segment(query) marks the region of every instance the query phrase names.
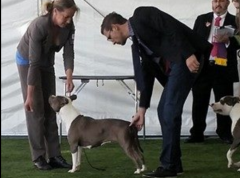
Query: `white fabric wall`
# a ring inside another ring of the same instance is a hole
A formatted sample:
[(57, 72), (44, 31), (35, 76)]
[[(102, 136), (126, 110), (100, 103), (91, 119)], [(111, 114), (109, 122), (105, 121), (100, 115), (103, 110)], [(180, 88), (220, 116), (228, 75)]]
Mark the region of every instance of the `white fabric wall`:
[[(21, 92), (17, 69), (15, 63), (15, 57), (16, 47), (29, 22), (38, 16), (38, 0), (2, 0), (2, 41), (1, 46), (2, 50), (1, 63), (2, 74), (1, 83), (2, 94), (1, 97), (2, 104), (1, 113), (1, 135), (27, 135), (26, 125)], [(115, 46), (105, 40), (107, 39), (100, 34), (100, 27), (103, 17), (97, 12), (87, 3), (83, 0), (75, 0), (81, 10), (79, 17), (75, 19), (76, 30), (75, 49), (75, 68), (74, 75), (133, 75), (130, 46), (132, 41), (128, 41), (125, 46)], [(73, 104), (78, 108), (82, 114), (91, 116), (97, 118), (113, 117), (131, 121), (130, 120), (135, 111), (135, 103), (118, 82), (114, 81), (92, 81), (78, 94), (78, 98)], [(88, 0), (88, 2), (96, 8), (101, 14), (106, 15), (113, 11), (117, 12), (128, 18), (131, 16), (135, 8), (139, 6), (155, 6), (172, 15), (192, 28), (195, 19), (197, 15), (211, 11), (211, 0), (180, 0), (176, 1), (164, 0), (101, 0)], [(156, 111), (157, 105), (163, 88), (156, 82), (154, 89), (151, 106), (146, 115), (146, 135), (161, 135), (160, 127)], [(192, 124), (191, 119), (191, 108), (192, 98), (190, 94), (186, 102), (183, 113), (182, 131), (182, 135), (188, 135)], [(56, 56), (55, 63), (57, 83), (57, 94), (63, 95), (63, 82), (57, 77), (64, 75), (62, 59), (62, 50)], [(216, 123), (215, 118), (215, 114), (209, 109), (207, 120), (207, 125), (206, 134), (214, 136)], [(127, 84), (134, 90), (134, 81), (126, 81)], [(235, 9), (231, 3), (229, 11), (235, 15)], [(74, 81), (77, 87), (80, 81)], [(63, 134), (66, 134), (64, 127)], [(143, 131), (138, 134), (142, 135)]]

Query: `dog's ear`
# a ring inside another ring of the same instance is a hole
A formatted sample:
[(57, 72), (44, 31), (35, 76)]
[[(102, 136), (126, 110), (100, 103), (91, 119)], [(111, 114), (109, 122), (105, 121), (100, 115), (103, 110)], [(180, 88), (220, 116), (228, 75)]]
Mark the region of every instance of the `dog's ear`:
[(226, 97), (225, 99), (225, 103), (229, 105), (230, 106), (234, 106), (235, 104), (240, 102), (240, 98), (239, 97), (235, 97), (229, 96), (231, 97)]
[(234, 97), (233, 101), (234, 99), (233, 103), (235, 104), (240, 102), (240, 98), (238, 97)]
[(77, 95), (72, 95), (69, 97), (71, 100), (72, 101), (77, 99)]

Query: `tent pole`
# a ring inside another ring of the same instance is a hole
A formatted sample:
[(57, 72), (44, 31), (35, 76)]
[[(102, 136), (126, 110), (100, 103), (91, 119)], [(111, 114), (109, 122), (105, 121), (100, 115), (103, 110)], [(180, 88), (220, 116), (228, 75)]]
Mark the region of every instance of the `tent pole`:
[(99, 14), (103, 17), (106, 17), (98, 10), (86, 0), (83, 0), (91, 7)]
[(39, 17), (42, 13), (42, 9), (41, 9), (43, 1), (44, 0), (38, 0), (37, 7), (37, 14)]

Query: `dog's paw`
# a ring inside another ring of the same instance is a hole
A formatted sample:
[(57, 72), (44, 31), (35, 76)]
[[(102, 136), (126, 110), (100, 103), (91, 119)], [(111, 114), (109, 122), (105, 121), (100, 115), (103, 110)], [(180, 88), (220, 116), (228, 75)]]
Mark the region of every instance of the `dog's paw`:
[(147, 170), (147, 167), (144, 165), (142, 165), (142, 169), (139, 171), (143, 172)]
[(134, 173), (135, 174), (140, 174), (141, 173), (141, 169), (138, 168)]
[(240, 172), (240, 168), (236, 171)]
[(232, 162), (228, 162), (228, 166), (226, 167), (231, 168), (233, 164)]
[(74, 173), (77, 169), (72, 169), (67, 172), (71, 173)]

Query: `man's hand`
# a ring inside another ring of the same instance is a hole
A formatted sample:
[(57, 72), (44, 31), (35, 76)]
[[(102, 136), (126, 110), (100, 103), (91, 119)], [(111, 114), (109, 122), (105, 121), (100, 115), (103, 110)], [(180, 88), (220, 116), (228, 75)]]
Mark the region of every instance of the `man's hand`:
[(229, 42), (229, 35), (227, 34), (217, 34), (219, 35), (215, 35), (214, 38), (214, 42), (223, 43), (228, 44)]
[(138, 130), (139, 131), (141, 130), (144, 124), (145, 118), (146, 109), (144, 108), (139, 108), (138, 112), (132, 117), (132, 123), (131, 121), (130, 126), (132, 125), (136, 125), (135, 126)]
[(190, 71), (190, 72), (195, 73), (197, 73), (199, 69), (200, 64), (197, 59), (195, 55), (191, 55), (188, 59), (187, 57), (186, 64), (187, 66)]

